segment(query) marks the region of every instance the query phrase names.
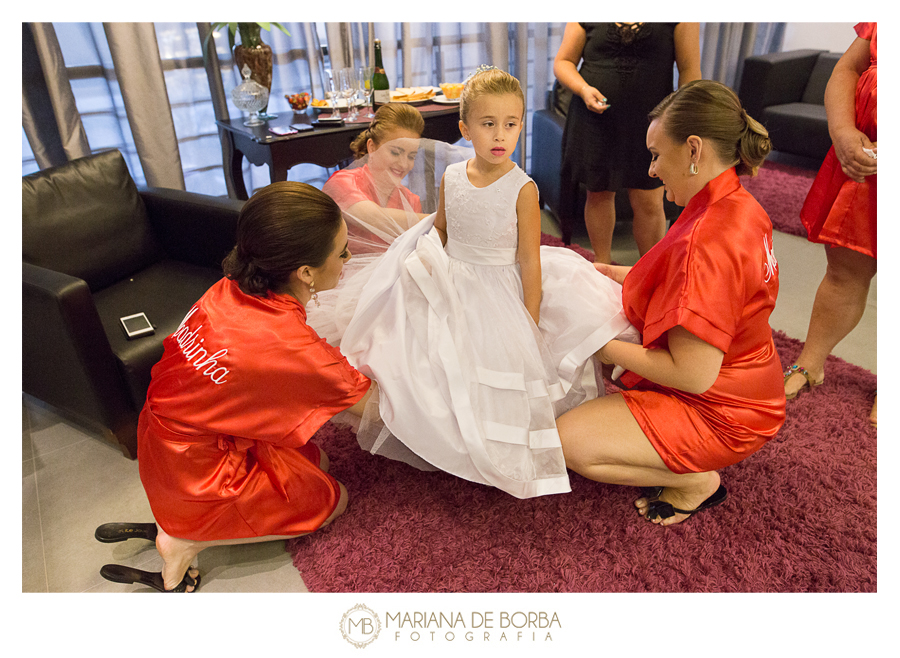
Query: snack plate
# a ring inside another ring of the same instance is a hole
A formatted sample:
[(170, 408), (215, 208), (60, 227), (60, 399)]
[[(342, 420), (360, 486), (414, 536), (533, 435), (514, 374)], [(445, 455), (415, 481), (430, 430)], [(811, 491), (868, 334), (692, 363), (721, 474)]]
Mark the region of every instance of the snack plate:
[(435, 103), (442, 104), (455, 105), (460, 103), (460, 98), (450, 99), (446, 98), (443, 94), (439, 94), (430, 100)]
[[(424, 99), (411, 101), (399, 100), (395, 100), (393, 97), (397, 90), (391, 90), (391, 102), (404, 103), (412, 105), (419, 105), (427, 103), (434, 102), (437, 96), (432, 97)], [(432, 88), (436, 92), (440, 92), (439, 88), (433, 87)]]

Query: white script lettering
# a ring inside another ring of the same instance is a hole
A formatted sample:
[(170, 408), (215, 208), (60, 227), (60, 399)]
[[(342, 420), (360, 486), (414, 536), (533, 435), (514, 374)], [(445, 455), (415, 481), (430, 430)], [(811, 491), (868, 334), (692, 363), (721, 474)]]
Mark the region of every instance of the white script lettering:
[(766, 255), (765, 270), (765, 282), (768, 283), (775, 274), (778, 265), (774, 253), (774, 244), (770, 245), (768, 241), (768, 236), (764, 234), (764, 247)]
[(225, 383), (230, 372), (227, 368), (219, 366), (218, 360), (224, 357), (228, 352), (227, 348), (220, 349), (211, 355), (202, 345), (204, 338), (198, 338), (199, 333), (203, 326), (202, 324), (191, 332), (187, 322), (198, 309), (195, 305), (185, 317), (172, 337), (176, 340), (188, 362), (192, 364), (197, 372), (203, 367), (203, 375), (209, 377), (211, 381), (218, 385)]

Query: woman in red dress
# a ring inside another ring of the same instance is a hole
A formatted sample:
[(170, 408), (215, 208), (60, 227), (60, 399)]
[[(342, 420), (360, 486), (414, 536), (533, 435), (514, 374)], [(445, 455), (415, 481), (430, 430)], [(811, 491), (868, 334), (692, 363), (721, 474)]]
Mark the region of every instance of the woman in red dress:
[[(817, 291), (805, 344), (796, 362), (784, 374), (784, 386), (787, 399), (795, 398), (803, 388), (817, 386), (823, 382), (826, 359), (833, 349), (859, 322), (865, 309), (870, 285), (877, 268), (877, 23), (860, 23), (854, 27), (858, 36), (836, 65), (828, 84), (825, 99), (829, 131), (833, 143), (813, 184), (801, 211), (801, 217), (810, 241), (825, 244), (827, 263), (826, 273)], [(870, 415), (872, 423), (877, 424), (877, 398)]]
[(307, 325), (305, 305), (321, 291), (335, 287), (349, 254), (346, 227), (337, 204), (320, 191), (303, 183), (281, 182), (262, 188), (244, 206), (238, 221), (237, 244), (223, 264), (225, 275), (189, 310), (177, 331), (165, 339), (163, 357), (153, 370), (147, 400), (138, 422), (139, 472), (157, 524), (104, 524), (95, 533), (100, 541), (113, 542), (135, 537), (154, 540), (164, 562), (162, 573), (151, 573), (118, 565), (106, 565), (100, 574), (116, 582), (139, 582), (162, 591), (193, 591), (199, 584), (199, 572), (190, 566), (195, 556), (206, 547), (285, 539), (307, 534), (328, 524), (347, 508), (347, 490), (328, 473), (328, 458), (310, 439), (325, 422), (343, 410), (362, 407), (371, 383)]
[(623, 284), (623, 302), (627, 317), (642, 333), (643, 345), (613, 340), (597, 353), (602, 362), (627, 369), (620, 381), (628, 390), (584, 403), (557, 420), (568, 467), (590, 479), (608, 483), (646, 487), (645, 496), (635, 502), (640, 514), (658, 524), (671, 525), (724, 501), (727, 495), (717, 470), (748, 457), (776, 434), (784, 422), (785, 401), (781, 383), (781, 369), (768, 322), (778, 293), (778, 270), (772, 249), (772, 224), (763, 209), (739, 182), (738, 175), (754, 174), (772, 147), (765, 129), (745, 113), (734, 91), (714, 81), (699, 80), (688, 83), (661, 102), (652, 113), (646, 141), (652, 157), (649, 173), (663, 181), (668, 199), (685, 208), (664, 238), (631, 268), (596, 264), (598, 269)]

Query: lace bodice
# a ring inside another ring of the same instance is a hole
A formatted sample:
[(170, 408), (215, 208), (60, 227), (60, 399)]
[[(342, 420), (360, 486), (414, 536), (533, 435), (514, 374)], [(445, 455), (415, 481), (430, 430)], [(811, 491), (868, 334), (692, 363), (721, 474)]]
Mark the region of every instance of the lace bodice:
[(519, 191), (531, 179), (517, 166), (489, 186), (480, 189), (471, 184), (466, 173), (466, 161), (447, 166), (444, 178), (445, 182), (444, 199), (448, 230), (448, 238), (465, 244), (493, 248), (517, 248), (518, 230), (516, 204)]

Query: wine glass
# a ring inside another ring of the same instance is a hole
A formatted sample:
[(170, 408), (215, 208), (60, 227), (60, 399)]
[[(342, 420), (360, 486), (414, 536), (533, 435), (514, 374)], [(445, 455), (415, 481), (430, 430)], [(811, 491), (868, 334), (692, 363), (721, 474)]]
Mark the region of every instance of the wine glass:
[(339, 94), (337, 87), (337, 82), (335, 79), (334, 71), (329, 68), (323, 69), (323, 84), (325, 96), (328, 101), (329, 105), (332, 109), (332, 118), (336, 112), (340, 115), (336, 105), (336, 99)]
[(372, 110), (372, 96), (374, 91), (373, 86), (374, 67), (359, 67), (357, 72), (358, 78), (359, 88), (365, 99), (366, 112), (363, 116), (368, 119), (374, 118), (374, 114)]
[(358, 93), (358, 87), (355, 70), (352, 68), (342, 68), (339, 73), (339, 87), (341, 94), (347, 101), (348, 109), (347, 120), (352, 121), (357, 118), (358, 112), (355, 104), (355, 100)]

